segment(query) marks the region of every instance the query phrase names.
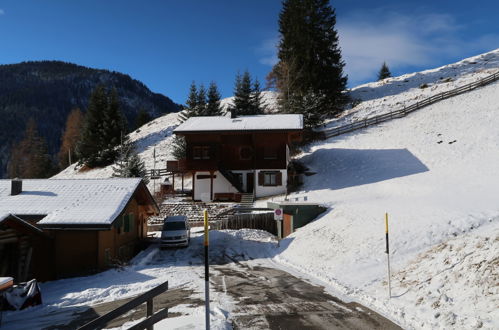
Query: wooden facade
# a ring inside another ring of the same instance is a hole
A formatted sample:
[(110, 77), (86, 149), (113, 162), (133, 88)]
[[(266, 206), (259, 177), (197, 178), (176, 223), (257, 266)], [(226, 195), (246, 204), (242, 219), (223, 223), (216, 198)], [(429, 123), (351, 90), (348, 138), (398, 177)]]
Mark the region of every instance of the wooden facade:
[(0, 222), (0, 252), (3, 261), (8, 254), (8, 261), (2, 262), (3, 267), (0, 271), (0, 276), (9, 276), (14, 278), (17, 283), (34, 277), (42, 281), (60, 278), (90, 274), (129, 260), (138, 252), (141, 240), (147, 237), (147, 219), (150, 215), (159, 213), (159, 209), (144, 183), (141, 182), (127, 203), (126, 207), (110, 224), (104, 225), (64, 224), (38, 226), (34, 220), (27, 226), (29, 222), (15, 216)]
[[(180, 162), (182, 169), (191, 173), (193, 177), (192, 185), (193, 199), (201, 199), (202, 194), (207, 195), (206, 200), (223, 200), (228, 199), (239, 200), (242, 193), (252, 193), (256, 196), (286, 192), (287, 168), (290, 159), (289, 150), (290, 144), (301, 141), (301, 130), (244, 130), (242, 131), (214, 131), (192, 132), (184, 131), (176, 133), (185, 137), (186, 143), (186, 159)], [(280, 189), (263, 188), (267, 186), (280, 186)], [(273, 176), (271, 180), (264, 180), (266, 174)], [(270, 181), (274, 184), (266, 184)]]

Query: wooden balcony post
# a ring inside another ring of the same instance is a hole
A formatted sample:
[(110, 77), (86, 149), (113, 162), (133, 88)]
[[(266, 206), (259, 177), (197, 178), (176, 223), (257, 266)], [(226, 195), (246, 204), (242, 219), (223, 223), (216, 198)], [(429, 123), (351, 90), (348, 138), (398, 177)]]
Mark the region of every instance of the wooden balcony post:
[(213, 180), (214, 172), (212, 171), (210, 171), (210, 200), (213, 201)]

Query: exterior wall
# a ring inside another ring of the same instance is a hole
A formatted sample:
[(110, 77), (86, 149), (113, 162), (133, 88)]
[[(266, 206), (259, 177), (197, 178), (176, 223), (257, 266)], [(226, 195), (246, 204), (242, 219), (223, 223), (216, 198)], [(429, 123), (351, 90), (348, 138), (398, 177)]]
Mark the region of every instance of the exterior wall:
[(280, 170), (282, 177), (282, 184), (278, 186), (263, 186), (259, 184), (258, 175), (260, 172), (265, 171), (276, 171), (273, 169), (264, 169), (260, 170), (257, 170), (255, 181), (255, 195), (257, 198), (275, 195), (284, 194), (287, 192), (287, 170)]
[(98, 237), (98, 231), (68, 230), (58, 230), (54, 231), (55, 247), (55, 264), (57, 277), (67, 277), (90, 273), (98, 269), (97, 259)]
[[(100, 269), (106, 268), (117, 261), (126, 261), (132, 258), (135, 254), (139, 240), (147, 235), (147, 226), (144, 232), (144, 224), (146, 221), (147, 217), (143, 212), (143, 208), (140, 207), (134, 197), (130, 202), (128, 206), (113, 224), (110, 230), (100, 231), (98, 233), (98, 241), (99, 245), (98, 252), (98, 265)], [(124, 215), (133, 214), (133, 221), (130, 225), (128, 232), (125, 232), (124, 219)], [(121, 225), (118, 225), (121, 221)]]
[[(207, 201), (211, 201), (213, 197), (210, 197), (210, 184), (211, 186), (210, 178), (202, 179), (197, 179), (197, 175), (210, 175), (210, 172), (196, 172), (195, 178), (192, 179), (195, 180), (195, 188), (193, 198), (195, 200)], [(217, 177), (213, 179), (213, 194), (218, 193), (234, 193), (238, 192), (236, 188), (219, 172), (215, 170), (214, 175)]]

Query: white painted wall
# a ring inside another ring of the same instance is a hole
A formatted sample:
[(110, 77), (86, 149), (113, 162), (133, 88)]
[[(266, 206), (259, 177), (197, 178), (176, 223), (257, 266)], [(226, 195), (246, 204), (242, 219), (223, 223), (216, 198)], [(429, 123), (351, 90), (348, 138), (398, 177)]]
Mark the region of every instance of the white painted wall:
[[(254, 180), (255, 196), (258, 197), (263, 197), (281, 194), (286, 194), (287, 174), (287, 170), (263, 169), (256, 171)], [(209, 175), (209, 172), (196, 172), (195, 181), (194, 200), (211, 201), (210, 192), (210, 179), (197, 179), (197, 175)], [(280, 171), (282, 174), (282, 186), (262, 186), (258, 185), (258, 176), (260, 171)], [(213, 181), (213, 193), (238, 193), (237, 189), (219, 172), (215, 172), (216, 177)], [(247, 180), (247, 174), (254, 171), (232, 171), (235, 173), (243, 173), (243, 187), (246, 188)]]
[[(209, 175), (209, 172), (196, 172), (195, 178), (192, 180), (195, 180), (194, 199), (197, 200), (207, 201), (211, 201), (210, 192), (210, 179), (197, 179), (197, 175)], [(219, 172), (217, 171), (213, 174), (217, 177), (213, 181), (213, 193), (234, 193), (238, 192), (236, 188), (232, 186), (232, 184)]]
[[(255, 183), (255, 187), (256, 189), (255, 194), (257, 198), (281, 194), (285, 194), (286, 192), (287, 178), (287, 170), (279, 170), (269, 169), (267, 170), (263, 169), (261, 170), (257, 170), (256, 172)], [(261, 171), (280, 171), (282, 175), (282, 185), (280, 186), (260, 186), (258, 183), (258, 176)]]

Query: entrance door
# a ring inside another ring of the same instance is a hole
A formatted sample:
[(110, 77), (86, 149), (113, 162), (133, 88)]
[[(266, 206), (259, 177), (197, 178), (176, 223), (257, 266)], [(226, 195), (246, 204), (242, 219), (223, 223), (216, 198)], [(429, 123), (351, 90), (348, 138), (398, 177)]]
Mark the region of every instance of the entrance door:
[(250, 172), (252, 173), (247, 173), (247, 181), (246, 192), (248, 193), (252, 193), (254, 188), (254, 173)]

